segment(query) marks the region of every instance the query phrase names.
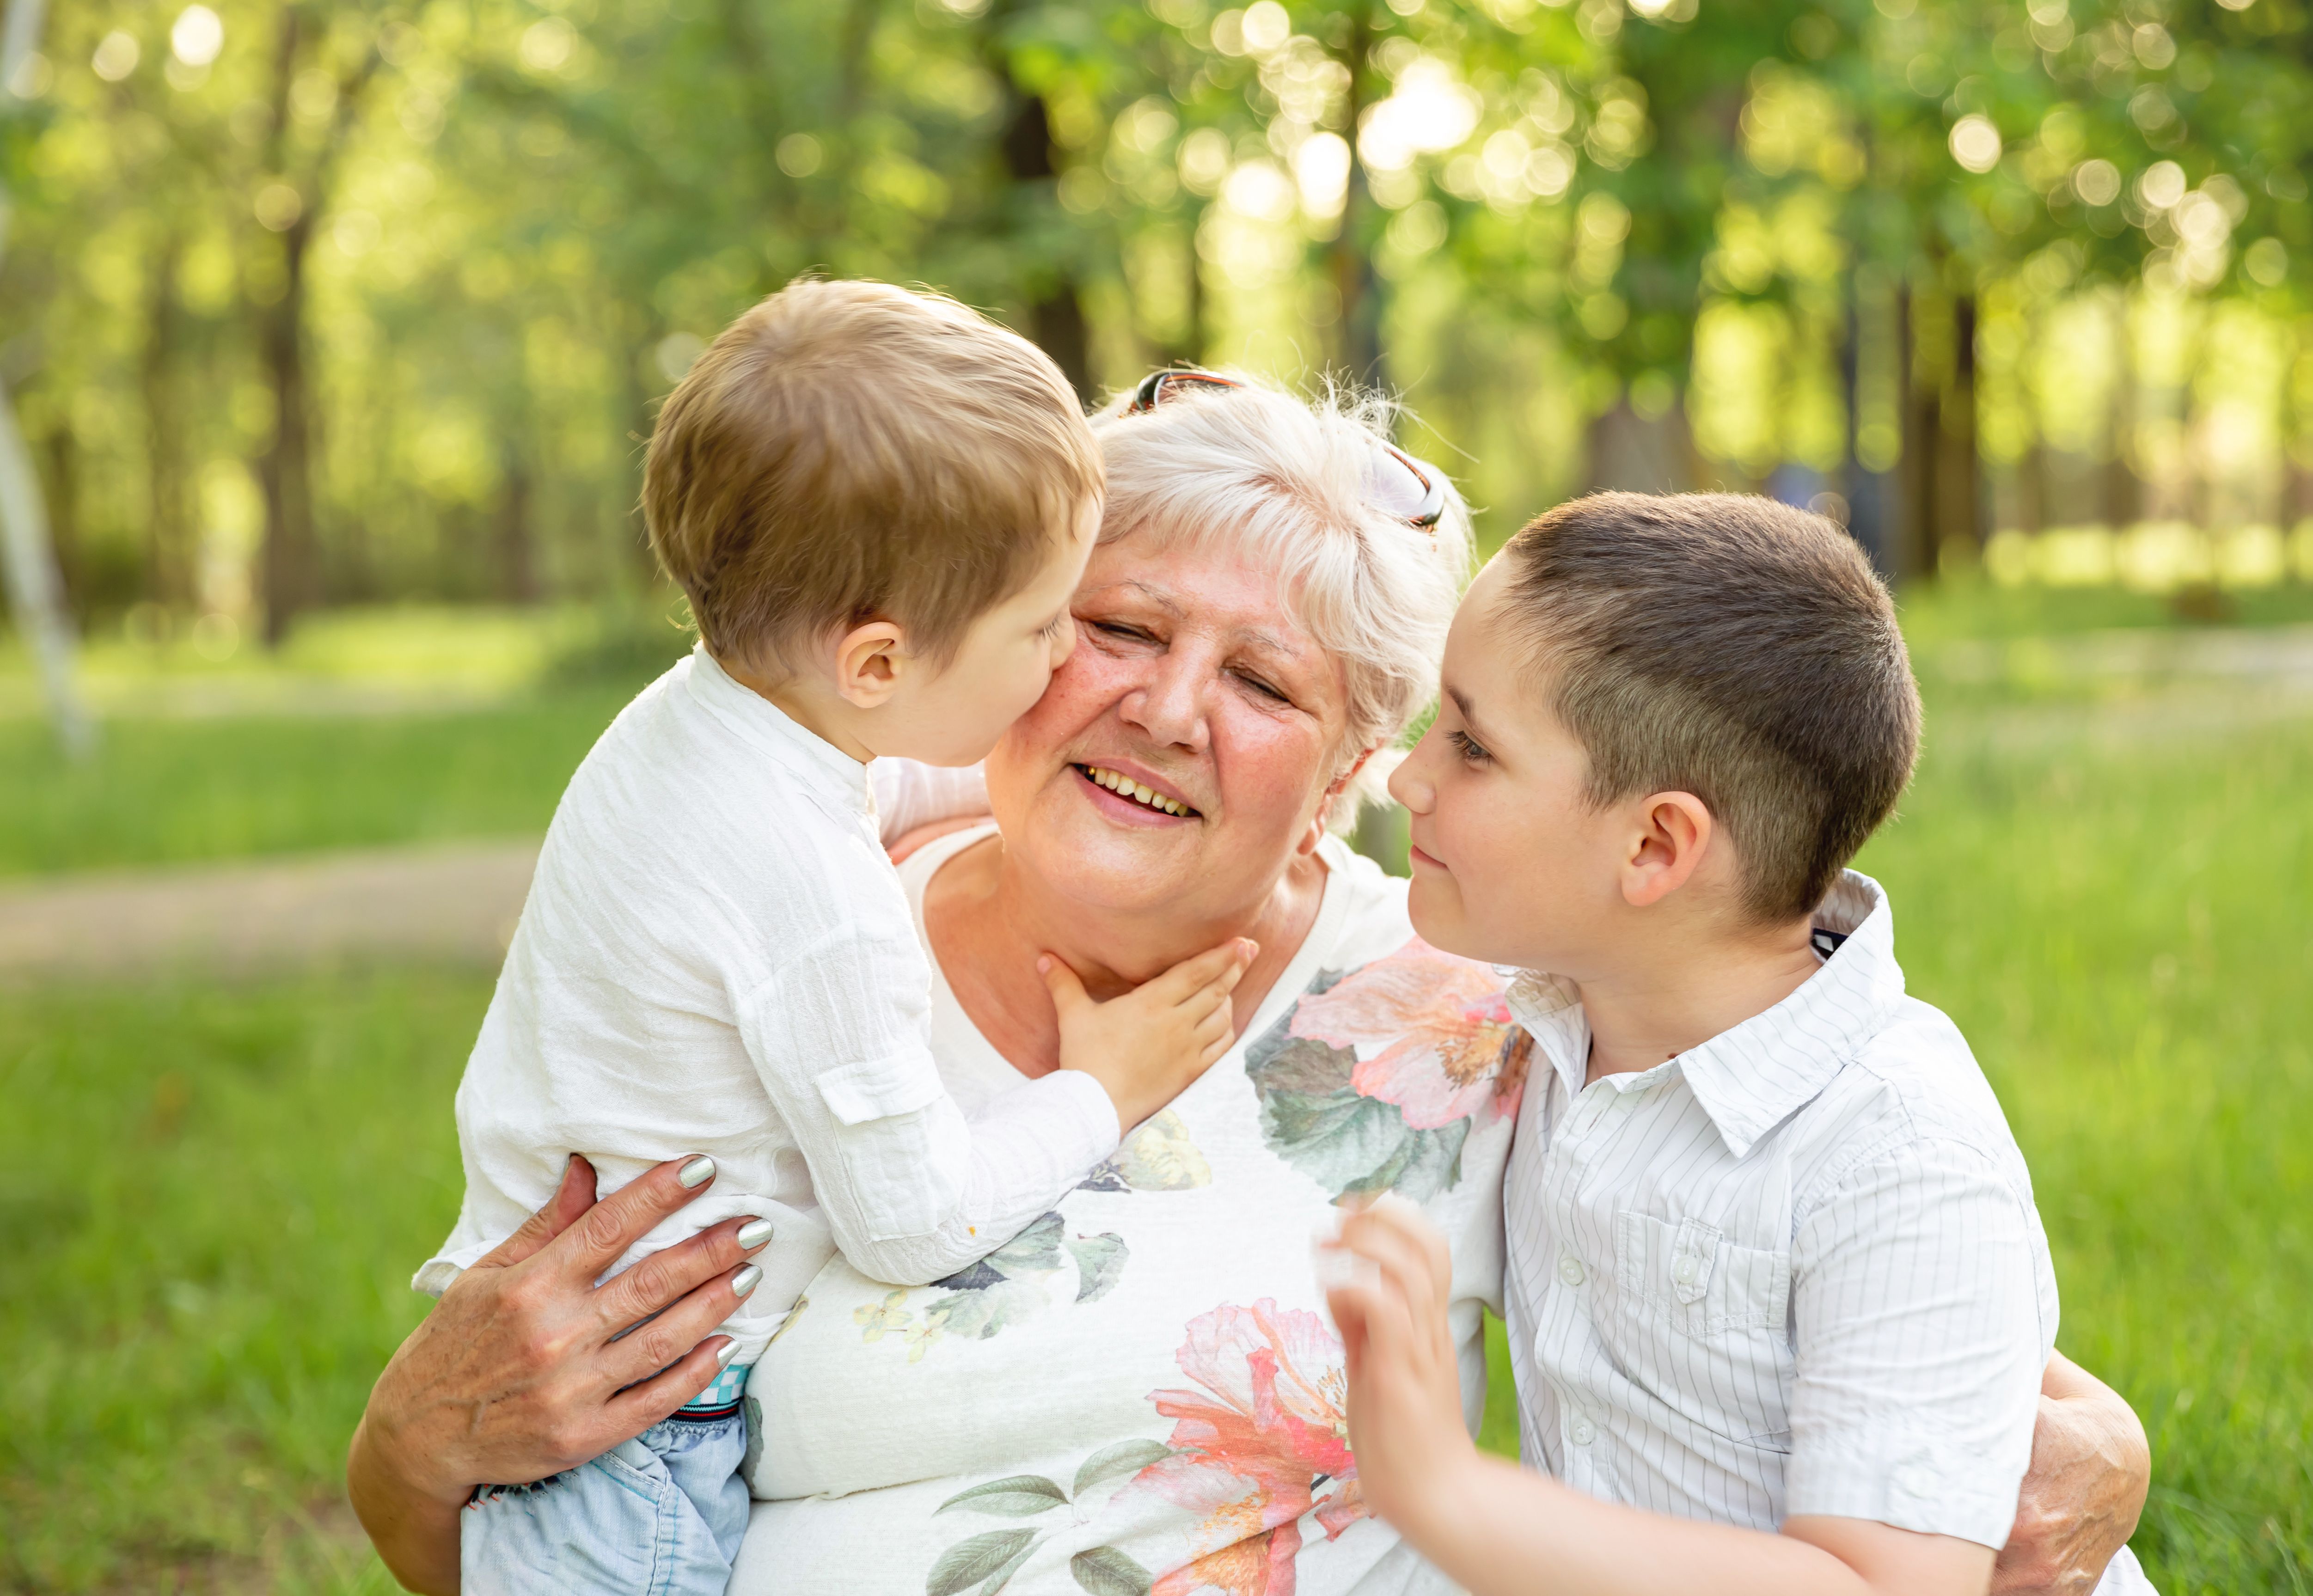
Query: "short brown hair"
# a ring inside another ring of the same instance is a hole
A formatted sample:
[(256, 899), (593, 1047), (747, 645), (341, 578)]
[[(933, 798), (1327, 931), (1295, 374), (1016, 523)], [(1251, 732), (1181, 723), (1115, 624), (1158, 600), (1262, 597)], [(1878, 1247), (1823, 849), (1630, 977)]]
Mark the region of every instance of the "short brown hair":
[(1553, 711), (1589, 754), (1588, 798), (1600, 805), (1647, 792), (1682, 790), (1701, 798), (1727, 831), (1743, 866), (1745, 912), (1763, 922), (1809, 915), (1896, 802), (1914, 767), (1921, 719), (1919, 698), (1890, 596), (1855, 543), (1833, 522), (1761, 497), (1720, 494), (1669, 495), (1606, 493), (1571, 502), (1535, 519), (1503, 551), (1511, 573), (1507, 609), (1549, 676)]
[(911, 645), (944, 663), (974, 618), (1025, 586), (1103, 483), (1100, 455), (1073, 391), (1056, 364), (1032, 344), (949, 298), (869, 281), (796, 281), (737, 318), (699, 358), (663, 407), (649, 448), (642, 499), (654, 549), (667, 574), (686, 592), (699, 635), (717, 655), (791, 668), (790, 646), (828, 628), (881, 615), (908, 628)]

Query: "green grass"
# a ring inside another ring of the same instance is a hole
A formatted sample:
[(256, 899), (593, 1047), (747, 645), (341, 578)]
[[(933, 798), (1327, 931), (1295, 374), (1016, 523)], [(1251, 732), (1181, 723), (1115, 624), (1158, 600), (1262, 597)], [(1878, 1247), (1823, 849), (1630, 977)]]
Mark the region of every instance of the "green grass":
[(408, 1275), (455, 1217), (460, 1185), (449, 1100), (490, 987), (483, 975), (410, 973), (222, 990), (89, 991), (0, 1002), (0, 1591), (389, 1589), (340, 1501), (342, 1451), (377, 1369), (420, 1315)]
[(0, 877), (127, 865), (172, 864), (441, 838), (542, 834), (567, 777), (628, 696), (623, 687), (533, 697), (493, 708), (435, 715), (110, 721), (97, 755), (83, 764), (64, 761), (39, 722), (0, 719)]
[[(2031, 738), (1975, 698), (1931, 697), (1930, 754), (1904, 813), (1862, 862), (1890, 888), (1912, 990), (1948, 1010), (1971, 1037), (2029, 1155), (2064, 1291), (2063, 1347), (2131, 1398), (2154, 1437), (2157, 1487), (2137, 1544), (2166, 1596), (2313, 1590), (2313, 716), (2229, 730), (2080, 697), (2074, 716), (2058, 687), (2037, 697)], [(341, 1448), (372, 1377), (418, 1311), (406, 1273), (451, 1222), (458, 1191), (448, 1098), (488, 992), (482, 976), (410, 970), (221, 988), (95, 989), (0, 999), (0, 1590), (383, 1590), (337, 1497)], [(0, 724), (0, 872), (531, 829), (542, 824), (565, 773), (627, 689), (610, 686), (449, 715), (115, 723), (104, 779), (60, 797), (24, 773), (31, 728)], [(1487, 1439), (1515, 1442), (1507, 1368), (1498, 1362)], [(1944, 636), (2004, 636), (2005, 620), (1953, 614)]]

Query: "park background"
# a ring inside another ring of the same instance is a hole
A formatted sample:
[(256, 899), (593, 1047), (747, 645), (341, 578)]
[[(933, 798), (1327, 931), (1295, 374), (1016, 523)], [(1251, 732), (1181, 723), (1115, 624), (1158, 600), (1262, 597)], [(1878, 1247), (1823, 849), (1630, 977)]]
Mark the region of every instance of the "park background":
[[(341, 1450), (374, 1373), (423, 1308), (406, 1279), (453, 1217), (460, 1188), (449, 1103), (532, 847), (568, 772), (622, 701), (684, 648), (679, 606), (649, 566), (634, 504), (653, 408), (726, 320), (804, 269), (936, 284), (1034, 337), (1092, 401), (1163, 361), (1224, 362), (1306, 386), (1332, 374), (1403, 394), (1403, 442), (1462, 480), (1491, 548), (1535, 510), (1595, 486), (1765, 490), (1841, 518), (1896, 583), (1930, 710), (1920, 780), (1863, 864), (1892, 887), (1911, 985), (1967, 1030), (2030, 1157), (2065, 1292), (2063, 1347), (2127, 1395), (2151, 1433), (2157, 1478), (2136, 1548), (2170, 1596), (2313, 1589), (2313, 220), (2306, 206), (2313, 57), (2305, 0), (1267, 0), (1239, 9), (1208, 0), (88, 0), (54, 12), (12, 0), (0, 68), (0, 372), (19, 448), (0, 448), (18, 558), (0, 674), (0, 1591), (385, 1591), (341, 1497)], [(70, 749), (25, 640), (71, 639), (90, 737)]]

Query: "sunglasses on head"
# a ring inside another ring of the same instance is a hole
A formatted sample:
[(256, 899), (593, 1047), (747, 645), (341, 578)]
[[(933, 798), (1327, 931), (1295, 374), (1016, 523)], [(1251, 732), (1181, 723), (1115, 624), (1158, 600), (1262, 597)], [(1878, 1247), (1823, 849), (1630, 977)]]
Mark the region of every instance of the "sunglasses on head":
[[(1384, 441), (1375, 441), (1394, 469), (1376, 471), (1375, 484), (1382, 506), (1415, 528), (1434, 533), (1447, 505), (1444, 475)], [(1151, 412), (1173, 395), (1186, 389), (1236, 390), (1244, 385), (1236, 380), (1216, 373), (1191, 369), (1166, 369), (1150, 373), (1136, 387), (1122, 413), (1134, 416)]]

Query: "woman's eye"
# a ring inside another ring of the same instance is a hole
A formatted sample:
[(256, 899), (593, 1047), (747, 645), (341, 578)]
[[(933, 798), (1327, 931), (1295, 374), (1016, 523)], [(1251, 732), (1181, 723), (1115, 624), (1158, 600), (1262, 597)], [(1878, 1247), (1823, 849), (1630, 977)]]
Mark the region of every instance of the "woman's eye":
[(1113, 639), (1134, 642), (1146, 642), (1150, 640), (1148, 635), (1143, 629), (1122, 623), (1108, 621), (1095, 621), (1087, 624), (1095, 631)]
[(1489, 752), (1464, 732), (1455, 730), (1447, 733), (1447, 741), (1465, 764), (1477, 765), (1488, 762), (1491, 758)]
[(1255, 692), (1269, 699), (1280, 703), (1290, 702), (1286, 694), (1259, 677), (1240, 671), (1236, 673), (1239, 680)]

